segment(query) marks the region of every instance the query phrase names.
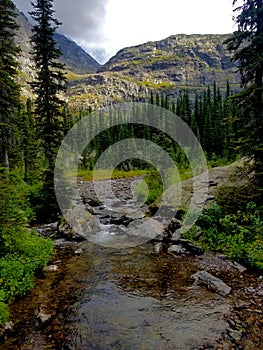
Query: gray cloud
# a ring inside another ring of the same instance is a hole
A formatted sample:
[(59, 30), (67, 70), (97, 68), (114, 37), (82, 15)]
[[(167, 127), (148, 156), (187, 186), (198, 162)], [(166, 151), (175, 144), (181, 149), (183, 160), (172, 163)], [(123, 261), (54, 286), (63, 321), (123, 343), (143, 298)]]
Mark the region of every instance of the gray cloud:
[[(109, 0), (54, 0), (54, 7), (55, 11), (54, 17), (58, 19), (62, 22), (62, 25), (58, 31), (78, 42), (85, 42), (88, 47), (88, 43), (97, 43), (102, 42), (104, 38), (103, 29), (102, 27), (106, 16), (106, 6)], [(29, 18), (28, 11), (32, 10), (30, 3), (30, 0), (14, 0), (14, 2), (20, 11), (23, 11)]]
[(54, 7), (57, 12), (57, 18), (63, 22), (62, 26), (60, 30), (66, 35), (75, 38), (88, 42), (92, 42), (101, 41), (103, 38), (103, 31), (102, 27), (106, 15), (106, 11), (105, 7), (109, 0), (55, 0)]

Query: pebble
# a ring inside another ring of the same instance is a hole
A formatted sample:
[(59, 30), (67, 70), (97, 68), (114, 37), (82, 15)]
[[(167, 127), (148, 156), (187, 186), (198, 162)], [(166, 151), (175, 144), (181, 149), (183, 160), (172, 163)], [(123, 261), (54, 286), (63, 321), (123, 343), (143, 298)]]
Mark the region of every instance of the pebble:
[(58, 270), (58, 266), (56, 265), (51, 265), (46, 267), (42, 270), (45, 272), (56, 272)]
[(228, 330), (228, 333), (231, 338), (236, 341), (239, 341), (241, 339), (242, 335), (242, 333), (236, 330)]
[(79, 256), (83, 254), (84, 252), (85, 251), (81, 248), (78, 249), (73, 253), (78, 256)]

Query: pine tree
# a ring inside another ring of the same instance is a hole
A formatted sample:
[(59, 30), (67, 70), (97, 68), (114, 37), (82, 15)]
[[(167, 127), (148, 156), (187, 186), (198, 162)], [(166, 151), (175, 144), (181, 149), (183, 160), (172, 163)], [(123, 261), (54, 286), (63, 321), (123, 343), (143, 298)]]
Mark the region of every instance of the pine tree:
[(17, 73), (16, 69), (17, 67), (17, 63), (15, 57), (20, 51), (19, 47), (15, 45), (14, 40), (15, 32), (18, 28), (16, 21), (15, 5), (9, 0), (1, 0), (0, 7), (0, 163), (7, 169), (9, 169), (9, 155), (11, 144), (15, 137), (14, 127), (16, 123), (16, 119), (17, 115), (16, 110), (20, 105), (19, 97), (20, 95), (19, 87), (15, 80)]
[(21, 112), (21, 123), (20, 127), (21, 133), (21, 148), (23, 161), (24, 171), (24, 181), (30, 184), (35, 183), (39, 180), (40, 175), (41, 171), (41, 163), (43, 154), (39, 150), (39, 141), (36, 136), (37, 130), (36, 120), (35, 120), (32, 109), (32, 103), (29, 98), (26, 102), (26, 107)]
[[(238, 13), (236, 20), (238, 26), (238, 30), (234, 32), (232, 36), (226, 41), (229, 50), (234, 53), (233, 59), (239, 62), (239, 70), (241, 74), (241, 79), (243, 90), (237, 97), (241, 103), (242, 111), (242, 119), (241, 126), (244, 132), (242, 136), (241, 143), (243, 153), (249, 155), (254, 154), (256, 166), (256, 170), (258, 174), (263, 173), (262, 153), (263, 147), (262, 125), (263, 119), (263, 0), (243, 0), (242, 4), (233, 10)], [(236, 6), (238, 0), (233, 0), (233, 6)]]
[(56, 43), (54, 39), (54, 34), (56, 30), (61, 23), (53, 17), (54, 12), (53, 7), (53, 0), (36, 0), (32, 3), (33, 11), (29, 13), (36, 24), (33, 28), (32, 44), (33, 46), (33, 55), (37, 72), (36, 80), (32, 84), (33, 89), (37, 96), (35, 103), (36, 105), (35, 113), (38, 120), (39, 131), (39, 135), (42, 142), (45, 158), (47, 168), (44, 181), (44, 186), (43, 205), (46, 206), (45, 211), (49, 215), (57, 209), (56, 199), (54, 191), (53, 179), (53, 175), (56, 156), (57, 151), (63, 137), (62, 108), (63, 102), (57, 95), (64, 90), (65, 80), (63, 73), (64, 66), (57, 61), (62, 54), (56, 47)]
[(37, 95), (36, 102), (36, 114), (39, 119), (39, 129), (43, 144), (46, 160), (48, 166), (53, 166), (55, 161), (56, 152), (61, 140), (62, 134), (61, 114), (62, 115), (61, 107), (64, 103), (59, 99), (58, 94), (64, 90), (65, 80), (63, 73), (64, 66), (56, 60), (62, 55), (56, 47), (56, 43), (53, 37), (56, 30), (61, 23), (56, 19), (53, 18), (53, 0), (36, 0), (33, 4), (34, 11), (30, 12), (31, 17), (38, 23), (33, 28), (32, 45), (33, 43), (33, 55), (37, 71), (37, 75), (36, 79), (32, 84), (34, 91)]

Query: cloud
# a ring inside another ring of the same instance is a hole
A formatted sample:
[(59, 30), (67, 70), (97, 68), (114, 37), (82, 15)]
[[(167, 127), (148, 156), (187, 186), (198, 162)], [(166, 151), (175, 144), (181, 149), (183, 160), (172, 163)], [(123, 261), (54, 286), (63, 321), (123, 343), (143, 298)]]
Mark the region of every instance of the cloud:
[[(103, 40), (104, 36), (103, 31), (103, 26), (106, 15), (106, 6), (109, 1), (110, 0), (56, 0), (54, 2), (54, 8), (55, 12), (54, 17), (58, 19), (62, 22), (62, 26), (59, 28), (59, 32), (64, 34), (77, 41), (85, 41), (86, 43), (90, 43)], [(29, 17), (28, 13), (32, 8), (29, 1), (21, 0), (14, 0), (14, 2), (20, 11), (22, 11)]]
[(62, 0), (56, 0), (54, 7), (58, 15), (58, 19), (62, 21), (62, 25), (60, 31), (74, 39), (83, 40), (86, 42), (102, 41), (103, 37), (103, 25), (106, 15), (106, 6), (109, 0)]
[[(102, 64), (119, 50), (128, 46), (137, 45), (150, 40), (159, 40), (174, 34), (184, 33), (188, 34), (229, 33), (233, 31), (232, 10), (232, 0), (190, 0), (186, 1), (176, 0), (164, 0), (155, 2), (151, 0), (54, 0), (55, 17), (61, 21), (63, 25), (57, 30), (72, 39)], [(13, 0), (17, 7), (26, 14), (30, 8), (30, 0)]]

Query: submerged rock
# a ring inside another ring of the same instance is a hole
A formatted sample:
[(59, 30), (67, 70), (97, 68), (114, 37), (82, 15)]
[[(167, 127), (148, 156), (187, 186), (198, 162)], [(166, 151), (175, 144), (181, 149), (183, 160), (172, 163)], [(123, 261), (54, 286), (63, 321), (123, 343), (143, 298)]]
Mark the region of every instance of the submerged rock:
[(179, 255), (187, 253), (187, 250), (180, 244), (176, 245), (171, 245), (168, 249), (168, 253), (173, 253), (177, 255)]
[(82, 255), (84, 252), (85, 251), (81, 248), (80, 248), (76, 250), (75, 250), (74, 254), (78, 256)]
[(225, 296), (229, 295), (231, 291), (231, 287), (230, 287), (221, 280), (218, 278), (205, 271), (198, 271), (198, 272), (191, 276), (191, 280), (193, 280), (195, 285), (203, 285), (205, 286), (212, 291), (213, 291), (223, 296)]
[(58, 270), (58, 266), (56, 265), (50, 265), (46, 267), (42, 270), (45, 272), (56, 272)]
[(162, 252), (163, 252), (163, 243), (161, 242), (154, 242), (153, 247), (153, 252), (157, 254), (158, 254)]
[(52, 314), (45, 313), (45, 310), (44, 312), (41, 308), (37, 316), (37, 318), (41, 323), (42, 324), (46, 323), (47, 322), (51, 319), (52, 315)]

